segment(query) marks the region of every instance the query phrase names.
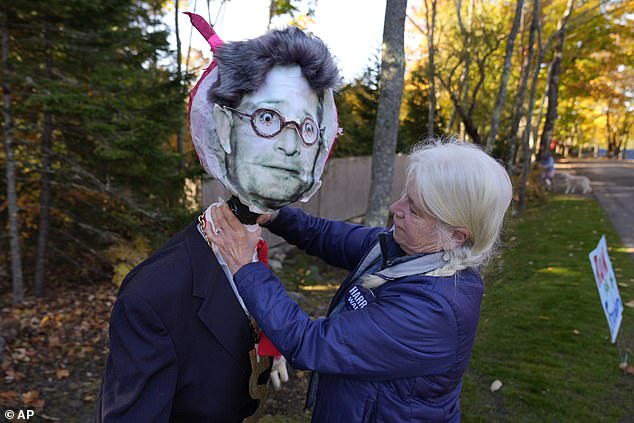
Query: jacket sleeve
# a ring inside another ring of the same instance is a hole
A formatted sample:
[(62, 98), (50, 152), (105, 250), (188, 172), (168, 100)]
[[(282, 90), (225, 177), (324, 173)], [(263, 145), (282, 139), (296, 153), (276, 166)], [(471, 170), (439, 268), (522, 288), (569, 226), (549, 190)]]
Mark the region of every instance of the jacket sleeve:
[[(260, 263), (250, 263), (239, 270), (234, 276), (234, 280), (247, 307), (263, 330), (294, 368), (315, 370), (321, 373), (345, 375), (370, 380), (383, 380), (433, 374), (450, 371), (456, 362), (457, 344), (457, 325), (454, 311), (446, 300), (432, 295), (420, 297), (420, 292), (395, 291), (379, 297), (363, 309), (340, 313), (328, 318), (313, 320), (288, 297), (280, 281), (270, 270)], [(410, 289), (416, 289), (414, 283)]]
[(103, 394), (102, 414), (103, 422), (169, 422), (177, 376), (177, 359), (171, 339), (160, 318), (149, 304), (135, 294), (124, 294), (118, 298), (113, 308), (110, 324), (110, 353), (107, 361), (103, 384)]
[(271, 232), (283, 238), (289, 243), (298, 247), (310, 255), (317, 256), (331, 265), (350, 270), (354, 269), (364, 255), (377, 239), (378, 233), (386, 229), (378, 227), (368, 227), (360, 225), (314, 217), (296, 208), (286, 207), (281, 209), (277, 217), (268, 227)]

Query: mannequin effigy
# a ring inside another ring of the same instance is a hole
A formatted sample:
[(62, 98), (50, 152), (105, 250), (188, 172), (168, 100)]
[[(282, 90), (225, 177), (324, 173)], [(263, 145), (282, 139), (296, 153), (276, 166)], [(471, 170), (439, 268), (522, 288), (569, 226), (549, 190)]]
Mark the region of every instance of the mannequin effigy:
[[(208, 207), (198, 220), (171, 239), (125, 278), (113, 309), (110, 326), (110, 347), (97, 414), (97, 421), (217, 421), (230, 422), (255, 421), (262, 411), (272, 361), (274, 373), (284, 374), (284, 359), (269, 359), (277, 353), (261, 334), (237, 292), (222, 256), (207, 241), (201, 227), (212, 223)], [(295, 201), (306, 201), (319, 189), (321, 175), (338, 131), (333, 91), (340, 78), (333, 60), (324, 43), (296, 28), (273, 31), (252, 40), (223, 43), (212, 28), (199, 15), (189, 14), (193, 24), (209, 43), (214, 54), (212, 63), (205, 71), (192, 92), (189, 107), (190, 128), (195, 149), (204, 170), (221, 182), (232, 196), (229, 201), (243, 225), (253, 225), (258, 214), (269, 213)], [(253, 259), (266, 262), (266, 247), (263, 242)], [(209, 247), (215, 252), (210, 263)]]
[[(271, 33), (258, 39), (224, 45), (217, 35), (200, 17), (190, 14), (193, 24), (209, 42), (214, 54), (214, 60), (194, 89), (190, 100), (190, 128), (193, 142), (203, 168), (223, 184), (233, 195), (227, 202), (243, 224), (254, 224), (259, 213), (269, 213), (297, 200), (307, 201), (317, 190), (321, 184), (319, 180), (337, 132), (336, 110), (333, 97), (333, 87), (338, 81), (338, 72), (325, 46), (315, 43), (313, 55), (305, 55), (305, 49), (310, 47), (310, 38), (296, 28)], [(260, 355), (280, 355), (263, 334), (257, 349)], [(277, 357), (273, 362), (273, 367), (286, 365)], [(203, 226), (211, 217), (209, 208), (203, 219)], [(218, 260), (224, 262), (219, 252), (211, 245)], [(258, 250), (260, 261), (267, 261), (266, 255)], [(231, 273), (226, 271), (228, 280), (232, 281)], [(266, 56), (265, 52), (275, 52)]]

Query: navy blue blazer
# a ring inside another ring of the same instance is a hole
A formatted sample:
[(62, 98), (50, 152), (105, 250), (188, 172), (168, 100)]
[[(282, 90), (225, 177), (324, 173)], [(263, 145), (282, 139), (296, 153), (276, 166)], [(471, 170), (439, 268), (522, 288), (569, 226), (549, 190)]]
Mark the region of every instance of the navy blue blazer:
[(219, 264), (194, 223), (176, 235), (150, 257), (130, 272), (123, 282), (111, 315), (110, 328), (110, 349), (102, 385), (102, 402), (97, 412), (97, 420), (101, 417), (104, 422), (240, 422), (256, 410), (258, 403), (249, 396), (249, 382), (251, 367), (248, 353), (254, 346), (248, 321)]

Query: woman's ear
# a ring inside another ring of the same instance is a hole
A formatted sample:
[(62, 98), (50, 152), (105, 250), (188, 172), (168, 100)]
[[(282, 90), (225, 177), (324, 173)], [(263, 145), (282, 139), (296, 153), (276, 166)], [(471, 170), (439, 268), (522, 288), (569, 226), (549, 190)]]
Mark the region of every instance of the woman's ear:
[(458, 228), (452, 228), (451, 231), (451, 238), (454, 243), (455, 243), (455, 247), (453, 248), (461, 246), (466, 242), (470, 235), (469, 231), (465, 228), (461, 228), (457, 227)]
[(231, 154), (231, 149), (230, 140), (233, 123), (233, 117), (230, 111), (215, 103), (212, 111), (216, 131), (220, 144), (227, 155)]

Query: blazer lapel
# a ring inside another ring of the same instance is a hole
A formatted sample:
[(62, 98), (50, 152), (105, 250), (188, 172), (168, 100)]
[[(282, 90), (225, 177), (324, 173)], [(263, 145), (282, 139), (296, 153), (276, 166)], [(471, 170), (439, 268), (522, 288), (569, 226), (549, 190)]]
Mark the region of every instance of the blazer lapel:
[(197, 315), (209, 330), (215, 336), (225, 349), (244, 369), (247, 373), (251, 372), (247, 353), (253, 348), (253, 341), (248, 320), (215, 256), (197, 229), (196, 221), (187, 231), (186, 241), (191, 259), (193, 271), (193, 295), (204, 299)]

